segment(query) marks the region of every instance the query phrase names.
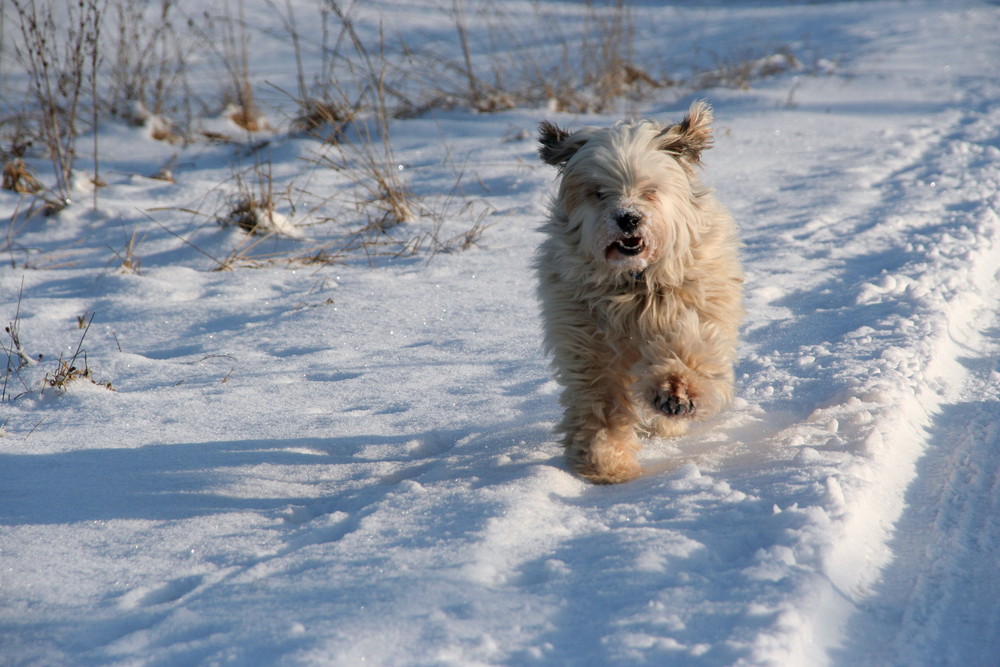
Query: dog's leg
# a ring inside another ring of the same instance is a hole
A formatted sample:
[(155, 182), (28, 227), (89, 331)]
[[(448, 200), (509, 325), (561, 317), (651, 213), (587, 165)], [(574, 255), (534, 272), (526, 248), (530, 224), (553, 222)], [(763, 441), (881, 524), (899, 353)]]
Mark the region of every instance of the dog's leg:
[[(625, 482), (639, 476), (641, 470), (636, 457), (640, 444), (635, 432), (635, 419), (626, 394), (623, 390), (596, 400), (587, 400), (576, 406), (567, 405), (563, 425), (567, 457), (572, 469), (591, 482), (604, 484)], [(567, 387), (567, 398), (571, 399), (575, 394)]]
[(731, 398), (736, 341), (735, 334), (714, 323), (700, 321), (696, 313), (692, 311), (678, 321), (680, 325), (672, 335), (650, 342), (644, 351), (644, 362), (647, 366), (639, 375), (644, 385), (640, 390), (654, 411), (648, 428), (656, 435), (673, 436), (683, 434), (691, 418), (709, 416), (719, 411)]
[(559, 400), (564, 408), (563, 420), (558, 430), (562, 433), (568, 462), (574, 471), (594, 483), (617, 483), (634, 479), (642, 472), (635, 456), (640, 446), (635, 430), (638, 421), (630, 390), (632, 379), (628, 373), (629, 363), (623, 360), (604, 343), (601, 335), (586, 325), (562, 328), (558, 332), (563, 345), (555, 348), (556, 376), (564, 388)]

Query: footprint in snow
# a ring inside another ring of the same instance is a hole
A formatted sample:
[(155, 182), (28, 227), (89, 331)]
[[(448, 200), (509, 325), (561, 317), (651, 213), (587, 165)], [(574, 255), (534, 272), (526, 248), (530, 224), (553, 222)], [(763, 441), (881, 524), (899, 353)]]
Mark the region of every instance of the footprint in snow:
[(174, 579), (155, 587), (141, 587), (128, 592), (123, 596), (119, 606), (125, 608), (131, 608), (150, 607), (177, 601), (190, 593), (199, 587), (205, 578), (200, 574)]

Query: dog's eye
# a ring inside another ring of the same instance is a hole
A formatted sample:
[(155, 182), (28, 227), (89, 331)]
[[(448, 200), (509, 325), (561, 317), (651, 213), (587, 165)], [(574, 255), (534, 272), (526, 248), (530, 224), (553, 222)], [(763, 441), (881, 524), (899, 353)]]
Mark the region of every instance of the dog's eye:
[(605, 201), (612, 195), (608, 192), (599, 190), (594, 190), (593, 195), (596, 199), (600, 201)]
[(648, 190), (642, 193), (643, 198), (647, 201), (655, 201), (657, 194), (656, 190)]

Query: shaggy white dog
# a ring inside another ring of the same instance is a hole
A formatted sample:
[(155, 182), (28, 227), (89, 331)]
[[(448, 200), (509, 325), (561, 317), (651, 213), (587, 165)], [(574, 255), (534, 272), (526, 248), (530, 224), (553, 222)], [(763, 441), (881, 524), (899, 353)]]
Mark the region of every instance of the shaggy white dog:
[(731, 397), (738, 328), (742, 318), (742, 281), (735, 224), (727, 211), (695, 175), (702, 151), (710, 147), (712, 112), (707, 103), (695, 102), (682, 123), (665, 126), (650, 121), (624, 122), (609, 128), (588, 128), (570, 133), (546, 121), (540, 125), (540, 158), (559, 169), (562, 178), (543, 231), (547, 235), (536, 260), (546, 348), (552, 356), (556, 380), (564, 387), (560, 400), (565, 414), (559, 427), (571, 466), (584, 477), (596, 483), (624, 482), (642, 473), (636, 458), (640, 435), (675, 436), (684, 433), (692, 419), (708, 416), (723, 407)]

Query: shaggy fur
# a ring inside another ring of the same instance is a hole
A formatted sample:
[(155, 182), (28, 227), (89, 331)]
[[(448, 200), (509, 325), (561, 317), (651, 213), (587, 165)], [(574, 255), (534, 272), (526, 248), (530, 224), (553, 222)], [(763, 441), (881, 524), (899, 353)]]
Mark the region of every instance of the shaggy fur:
[(559, 427), (571, 467), (596, 484), (624, 482), (642, 473), (636, 458), (640, 435), (675, 436), (683, 434), (692, 420), (716, 413), (731, 398), (738, 329), (742, 316), (742, 283), (735, 223), (695, 174), (703, 151), (711, 146), (711, 108), (698, 101), (681, 123), (665, 126), (649, 121), (619, 123), (610, 128), (587, 128), (571, 133), (545, 121), (540, 126), (540, 157), (561, 172), (559, 188), (542, 231), (547, 234), (536, 260), (546, 351), (552, 355), (556, 380), (562, 385), (563, 419)]

